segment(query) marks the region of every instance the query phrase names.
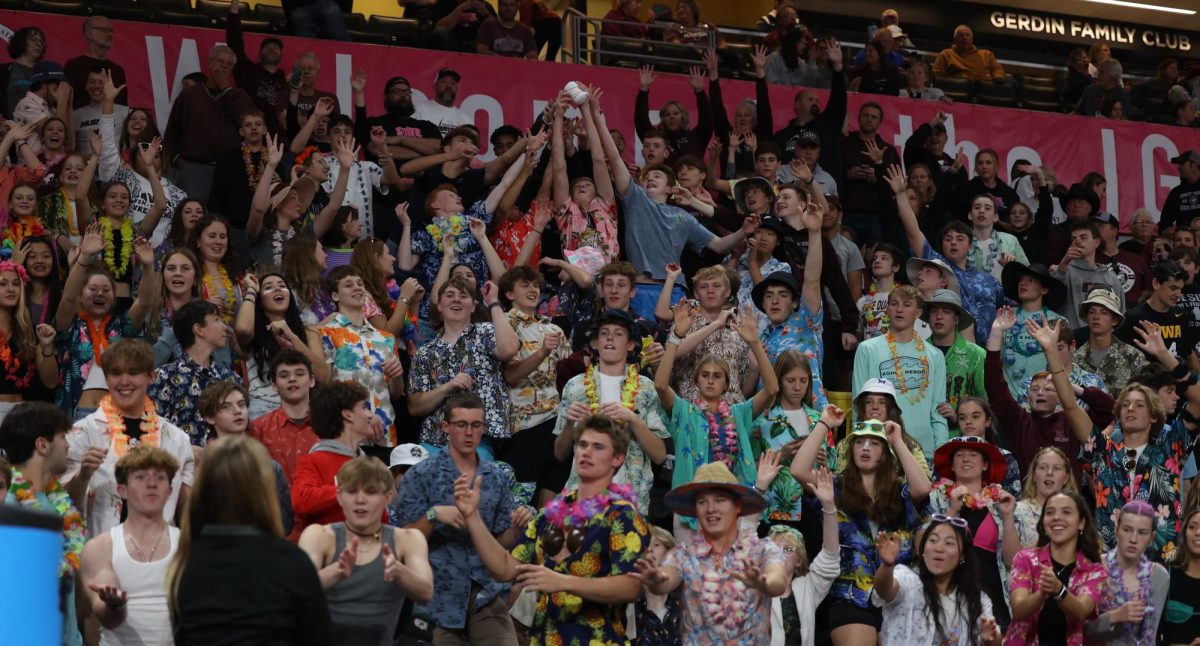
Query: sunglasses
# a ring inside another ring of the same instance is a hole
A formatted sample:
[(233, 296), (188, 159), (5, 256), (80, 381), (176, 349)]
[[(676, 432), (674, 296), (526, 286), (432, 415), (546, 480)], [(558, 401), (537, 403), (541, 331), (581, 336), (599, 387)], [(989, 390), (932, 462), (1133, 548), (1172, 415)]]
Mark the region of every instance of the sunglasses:
[(856, 422), (853, 428), (853, 432), (866, 431), (870, 431), (883, 432), (885, 424), (875, 421)]
[(1133, 471), (1136, 467), (1138, 455), (1136, 449), (1126, 449), (1125, 454), (1125, 469), (1128, 471)]
[(972, 534), (968, 523), (964, 518), (936, 513), (930, 516), (931, 522), (936, 523), (947, 523), (962, 530), (967, 536), (969, 540)]

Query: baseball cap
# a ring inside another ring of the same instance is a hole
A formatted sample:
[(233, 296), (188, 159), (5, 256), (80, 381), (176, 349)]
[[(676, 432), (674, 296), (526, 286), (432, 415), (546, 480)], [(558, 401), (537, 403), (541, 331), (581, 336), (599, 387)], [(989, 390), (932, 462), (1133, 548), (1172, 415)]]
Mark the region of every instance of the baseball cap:
[(1190, 161), (1196, 164), (1200, 164), (1200, 154), (1199, 152), (1188, 150), (1170, 160), (1172, 164), (1181, 164)]
[(1107, 224), (1115, 227), (1119, 227), (1119, 220), (1115, 215), (1110, 212), (1103, 211), (1096, 214), (1093, 218), (1098, 224)]
[(791, 138), (789, 142), (792, 148), (820, 147), (821, 143), (818, 134), (812, 130), (804, 129)]
[(396, 446), (391, 452), (389, 458), (389, 468), (393, 468), (401, 466), (412, 466), (417, 464), (428, 458), (429, 454), (428, 450), (418, 444), (407, 443)]
[(401, 76), (397, 76), (391, 78), (386, 82), (384, 90), (385, 94), (391, 90), (394, 85), (403, 84), (411, 87), (411, 84), (407, 78)]
[(457, 81), (461, 81), (461, 75), (450, 67), (445, 67), (438, 70), (435, 80), (435, 82), (446, 76), (451, 76)]

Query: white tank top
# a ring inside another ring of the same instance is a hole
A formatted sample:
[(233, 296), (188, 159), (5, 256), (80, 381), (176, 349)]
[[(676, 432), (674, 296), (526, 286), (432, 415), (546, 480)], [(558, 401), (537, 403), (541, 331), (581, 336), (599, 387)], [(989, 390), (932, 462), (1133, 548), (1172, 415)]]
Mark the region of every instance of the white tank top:
[(168, 527), (169, 537), (169, 550), (150, 563), (136, 562), (126, 549), (122, 524), (110, 529), (113, 547), (112, 566), (120, 587), (128, 594), (126, 621), (115, 630), (102, 629), (100, 646), (116, 646), (141, 645), (152, 646), (173, 645), (173, 639), (166, 593), (167, 568), (177, 548), (179, 531), (176, 527)]

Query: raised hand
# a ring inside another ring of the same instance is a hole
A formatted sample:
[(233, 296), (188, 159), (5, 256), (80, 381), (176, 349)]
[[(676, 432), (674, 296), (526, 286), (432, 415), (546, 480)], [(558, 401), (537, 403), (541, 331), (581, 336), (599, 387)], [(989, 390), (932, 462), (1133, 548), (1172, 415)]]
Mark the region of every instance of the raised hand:
[(1135, 346), (1148, 355), (1156, 358), (1170, 353), (1163, 338), (1161, 329), (1159, 325), (1147, 320), (1142, 320), (1134, 328), (1136, 337), (1133, 341)]
[(151, 142), (142, 144), (139, 148), (138, 154), (146, 169), (153, 169), (153, 162), (161, 148), (161, 137), (155, 137)]
[(99, 155), (103, 145), (103, 139), (98, 129), (90, 129), (87, 131), (89, 146), (94, 155)]
[(757, 45), (752, 52), (751, 59), (756, 71), (764, 70), (765, 68), (767, 56), (769, 52), (767, 47), (763, 45)]
[(103, 87), (102, 91), (104, 100), (110, 102), (115, 102), (120, 93), (126, 88), (125, 83), (119, 86), (115, 86), (110, 71), (106, 69), (102, 71)]
[(362, 93), (365, 89), (367, 82), (367, 75), (364, 69), (358, 69), (351, 78), (351, 84), (352, 90), (356, 93)]
[(284, 146), (277, 135), (268, 134), (265, 142), (266, 146), (265, 150), (267, 155), (268, 169), (274, 169), (283, 158)]
[(408, 212), (409, 210), (409, 202), (401, 202), (395, 207), (394, 212), (397, 218), (402, 225), (402, 226), (409, 227), (411, 226), (411, 220)]
[(900, 545), (899, 536), (895, 533), (891, 533), (880, 531), (876, 534), (875, 544), (880, 564), (891, 567), (895, 565), (899, 555)]
[(1050, 321), (1043, 323), (1038, 316), (1026, 320), (1026, 329), (1029, 334), (1039, 342), (1044, 351), (1049, 352), (1056, 349), (1061, 324), (1061, 320)]
[(839, 43), (836, 38), (830, 37), (828, 43), (828, 62), (835, 71), (840, 70), (843, 60), (843, 54)]
[(689, 70), (689, 84), (696, 93), (702, 92), (704, 88), (704, 83), (705, 69), (697, 66), (692, 66)]
[(133, 246), (133, 252), (139, 263), (145, 267), (152, 267), (154, 263), (154, 250), (152, 245), (149, 240), (139, 235), (134, 241)]
[(118, 586), (112, 585), (89, 584), (88, 588), (97, 594), (104, 603), (111, 608), (120, 608), (126, 605), (128, 598), (127, 592)]
[(829, 469), (825, 468), (823, 464), (816, 469), (816, 483), (805, 483), (806, 488), (822, 503), (822, 508), (831, 509), (836, 506), (833, 476)]
[(707, 69), (709, 78), (712, 80), (718, 79), (718, 62), (714, 49), (707, 49), (702, 52), (702, 60)]
[(822, 207), (810, 201), (801, 209), (799, 214), (803, 225), (806, 231), (810, 233), (820, 233), (822, 228), (824, 211)]
[(1013, 328), (1016, 323), (1016, 316), (1012, 307), (1004, 306), (999, 309), (995, 318), (992, 324), (992, 328), (993, 332), (997, 332), (1002, 334)]
[(656, 78), (653, 65), (645, 65), (639, 69), (639, 82), (642, 90), (648, 90), (649, 88)]
[(1001, 490), (1000, 494), (997, 498), (997, 506), (1001, 514), (1001, 518), (1009, 518), (1014, 516), (1016, 504), (1016, 499), (1014, 495), (1006, 490)]
[(890, 166), (885, 174), (885, 180), (892, 189), (895, 194), (900, 195), (906, 192), (907, 186), (907, 180), (901, 168), (897, 163)]
[(486, 223), (479, 218), (471, 217), (468, 221), (468, 227), (471, 234), (478, 240), (486, 237)]
[(755, 485), (756, 490), (764, 491), (773, 482), (782, 467), (781, 461), (782, 455), (772, 449), (766, 449), (759, 458), (757, 469)]
[(801, 158), (795, 156), (789, 164), (789, 168), (798, 181), (799, 180), (807, 184), (813, 182), (813, 176), (812, 171), (808, 164)]
[(400, 285), (400, 298), (406, 299), (409, 304), (419, 302), (424, 293), (424, 288), (415, 277), (409, 277)]
[(873, 139), (866, 140), (865, 153), (876, 165), (882, 163), (885, 153), (885, 149), (878, 146), (877, 142)]
[(38, 345), (45, 347), (51, 347), (56, 337), (57, 332), (53, 326), (46, 324), (38, 324), (35, 330), (35, 334), (37, 339)]
[(898, 447), (904, 445), (903, 432), (903, 427), (898, 423), (890, 420), (885, 422), (884, 423), (884, 431), (888, 438), (890, 444), (894, 447)]
[(358, 157), (360, 149), (356, 147), (356, 143), (354, 139), (344, 140), (339, 138), (333, 141), (333, 153), (335, 158), (343, 170), (340, 172), (350, 172), (350, 168)]
[(828, 429), (835, 430), (843, 424), (845, 419), (845, 413), (838, 407), (832, 404), (828, 404), (825, 408), (822, 413), (819, 421), (824, 422)]
[(945, 124), (949, 117), (948, 113), (938, 110), (928, 123), (932, 127), (936, 127)]
[(337, 104), (335, 100), (329, 97), (323, 97), (318, 100), (313, 110), (313, 116), (320, 118), (330, 116), (336, 110)]
[(748, 344), (752, 343), (759, 340), (759, 320), (756, 308), (749, 304), (745, 304), (741, 306), (737, 319), (737, 326), (736, 331), (741, 339)]
[(99, 223), (93, 222), (86, 230), (79, 246), (80, 253), (86, 257), (91, 257), (101, 252), (104, 248), (104, 243), (102, 229)]
[(689, 299), (682, 299), (677, 302), (673, 308), (674, 314), (674, 332), (677, 337), (685, 337), (691, 329), (695, 316), (695, 311), (693, 302)]

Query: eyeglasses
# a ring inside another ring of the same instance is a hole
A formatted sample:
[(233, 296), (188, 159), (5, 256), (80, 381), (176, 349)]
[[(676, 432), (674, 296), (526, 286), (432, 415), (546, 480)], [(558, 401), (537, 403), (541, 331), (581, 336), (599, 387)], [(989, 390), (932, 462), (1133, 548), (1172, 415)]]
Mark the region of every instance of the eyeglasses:
[(446, 422), (448, 426), (455, 428), (457, 430), (462, 431), (468, 428), (478, 431), (483, 429), (487, 426), (485, 422), (475, 422), (458, 421), (454, 422)]
[(783, 546), (782, 545), (781, 550), (786, 553), (793, 553), (797, 552), (797, 548), (792, 546)]

